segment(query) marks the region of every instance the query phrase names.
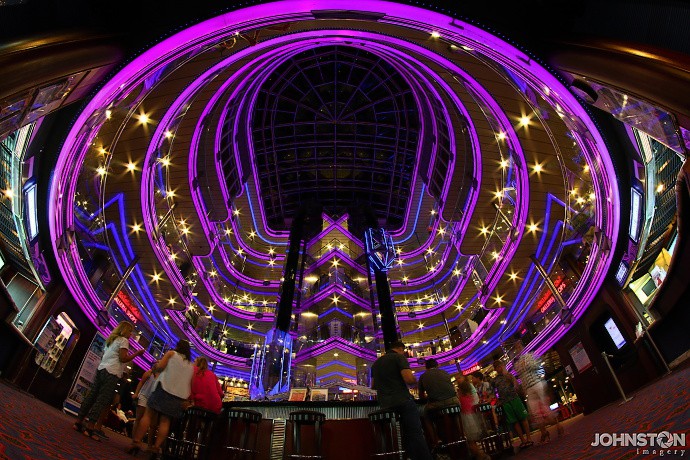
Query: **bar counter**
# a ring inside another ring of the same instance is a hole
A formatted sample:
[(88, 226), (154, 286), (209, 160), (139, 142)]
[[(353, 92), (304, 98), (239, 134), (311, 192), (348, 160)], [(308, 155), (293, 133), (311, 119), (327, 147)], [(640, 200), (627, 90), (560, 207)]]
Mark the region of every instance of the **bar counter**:
[[(235, 401), (223, 403), (225, 408), (235, 407), (259, 411), (263, 418), (259, 428), (258, 446), (259, 454), (256, 458), (260, 460), (275, 460), (282, 459), (285, 434), (291, 432), (291, 423), (287, 419), (290, 413), (299, 410), (313, 410), (326, 414), (326, 421), (322, 427), (322, 445), (324, 457), (330, 460), (344, 460), (369, 459), (375, 448), (375, 442), (371, 424), (367, 418), (368, 414), (380, 408), (377, 401), (313, 401), (295, 402), (283, 401), (279, 402), (261, 401)], [(305, 438), (303, 442), (310, 442), (309, 438)]]
[(374, 400), (370, 401), (306, 401), (300, 402), (282, 401), (278, 402), (262, 401), (237, 401), (224, 403), (224, 407), (233, 407), (250, 409), (260, 412), (264, 418), (277, 419), (287, 419), (290, 412), (298, 410), (313, 410), (321, 412), (325, 414), (328, 420), (335, 419), (366, 419), (369, 413), (380, 409), (377, 401)]

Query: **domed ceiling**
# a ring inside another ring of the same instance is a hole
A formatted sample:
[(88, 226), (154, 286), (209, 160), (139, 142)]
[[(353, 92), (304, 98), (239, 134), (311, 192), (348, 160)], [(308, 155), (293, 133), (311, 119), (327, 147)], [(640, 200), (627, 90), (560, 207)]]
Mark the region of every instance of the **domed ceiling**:
[[(543, 354), (587, 308), (607, 272), (617, 232), (618, 192), (607, 148), (585, 110), (556, 77), (525, 52), (468, 23), (431, 11), (387, 1), (281, 1), (233, 11), (178, 32), (135, 58), (98, 91), (75, 122), (61, 151), (51, 192), (51, 232), (57, 260), (74, 297), (93, 322), (135, 321), (141, 342), (153, 356), (185, 335), (198, 353), (218, 362), (218, 374), (248, 378), (254, 348), (274, 324), (290, 227), (298, 210), (314, 205), (322, 212), (318, 225), (301, 246), (305, 256), (293, 305), (294, 367), (320, 381), (332, 377), (356, 381), (376, 357), (381, 337), (363, 242), (364, 212), (392, 235), (397, 257), (388, 273), (400, 334), (422, 356), (434, 355), (444, 367), (467, 369), (530, 330), (528, 349)], [(542, 270), (562, 298), (549, 294)]]

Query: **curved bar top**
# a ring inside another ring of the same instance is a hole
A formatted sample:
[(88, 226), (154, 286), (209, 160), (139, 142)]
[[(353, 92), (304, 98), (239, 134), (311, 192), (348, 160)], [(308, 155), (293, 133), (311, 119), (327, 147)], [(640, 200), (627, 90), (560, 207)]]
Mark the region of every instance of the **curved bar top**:
[(278, 402), (268, 401), (239, 401), (223, 402), (225, 408), (233, 407), (250, 409), (260, 412), (264, 418), (271, 419), (288, 419), (290, 412), (301, 410), (314, 410), (325, 413), (327, 420), (367, 419), (368, 413), (381, 409), (377, 401), (372, 400), (368, 401), (305, 401), (301, 402), (289, 401), (282, 401)]

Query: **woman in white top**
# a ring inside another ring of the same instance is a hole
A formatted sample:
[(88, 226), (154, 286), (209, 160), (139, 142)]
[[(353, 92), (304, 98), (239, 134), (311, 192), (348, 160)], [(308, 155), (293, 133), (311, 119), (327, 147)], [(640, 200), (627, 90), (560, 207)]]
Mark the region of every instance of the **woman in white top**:
[[(106, 347), (97, 371), (95, 379), (87, 396), (81, 406), (77, 421), (73, 424), (74, 429), (96, 440), (100, 440), (100, 436), (94, 431), (94, 426), (104, 408), (110, 405), (113, 399), (119, 379), (121, 378), (126, 364), (146, 351), (141, 349), (131, 354), (128, 353), (129, 347), (128, 340), (134, 329), (133, 324), (127, 321), (122, 321), (115, 328), (105, 342)], [(88, 422), (84, 422), (88, 416)]]
[(156, 412), (159, 416), (159, 424), (154, 448), (154, 452), (160, 453), (161, 447), (169, 432), (171, 421), (183, 415), (185, 404), (191, 393), (191, 382), (194, 371), (191, 355), (190, 345), (187, 340), (180, 340), (174, 350), (167, 351), (156, 367), (161, 372), (155, 387), (147, 401), (147, 408), (134, 433), (132, 445), (128, 448), (127, 453), (135, 456), (141, 450), (140, 443), (148, 429), (152, 419)]

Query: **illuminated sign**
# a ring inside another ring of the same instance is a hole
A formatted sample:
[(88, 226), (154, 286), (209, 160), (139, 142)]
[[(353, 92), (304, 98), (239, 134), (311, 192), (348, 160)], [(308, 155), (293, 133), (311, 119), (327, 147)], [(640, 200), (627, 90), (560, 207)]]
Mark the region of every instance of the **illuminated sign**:
[(126, 293), (120, 290), (114, 300), (114, 301), (125, 315), (134, 323), (137, 323), (142, 317), (139, 308), (134, 304)]
[(468, 368), (462, 371), (463, 376), (464, 375), (468, 375), (476, 371), (477, 371), (481, 370), (481, 366), (479, 363), (475, 363), (475, 364)]
[[(553, 304), (556, 300), (549, 289), (542, 298), (538, 301), (537, 306), (541, 313), (545, 313)], [(555, 280), (554, 284), (558, 292), (562, 294), (567, 286), (567, 280), (564, 276), (560, 276)]]

